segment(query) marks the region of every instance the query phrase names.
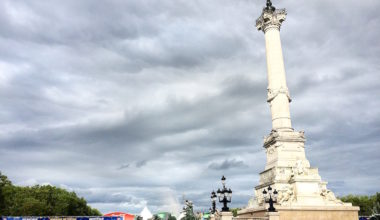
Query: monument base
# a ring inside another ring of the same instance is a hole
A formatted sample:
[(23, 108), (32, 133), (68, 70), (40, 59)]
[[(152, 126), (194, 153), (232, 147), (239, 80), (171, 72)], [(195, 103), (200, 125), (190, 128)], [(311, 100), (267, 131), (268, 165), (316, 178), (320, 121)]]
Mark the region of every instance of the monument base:
[(217, 214), (216, 212), (215, 219), (218, 220), (232, 220), (233, 217), (233, 213), (231, 212), (218, 212)]
[[(358, 215), (359, 207), (351, 206), (306, 206), (304, 207), (276, 207), (279, 216), (279, 220), (338, 220), (358, 220)], [(238, 212), (238, 218), (246, 219), (250, 219), (267, 217), (268, 215), (267, 209), (259, 209), (247, 208), (249, 209), (244, 209)]]

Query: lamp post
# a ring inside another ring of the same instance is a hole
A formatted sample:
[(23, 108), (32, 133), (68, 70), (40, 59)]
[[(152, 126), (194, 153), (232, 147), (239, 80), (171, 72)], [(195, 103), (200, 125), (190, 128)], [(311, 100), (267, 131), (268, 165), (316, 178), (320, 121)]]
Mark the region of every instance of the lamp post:
[(214, 214), (216, 210), (216, 199), (217, 197), (215, 191), (212, 191), (211, 196), (212, 206), (211, 213)]
[(217, 192), (219, 200), (220, 203), (224, 203), (223, 204), (222, 212), (228, 212), (229, 210), (228, 206), (227, 208), (227, 203), (231, 203), (232, 191), (231, 189), (227, 189), (225, 186), (225, 182), (226, 178), (223, 176), (221, 180), (222, 182), (223, 187), (222, 190), (218, 189)]
[(269, 206), (268, 211), (271, 212), (276, 212), (276, 210), (273, 205), (275, 203), (277, 203), (277, 199), (278, 193), (276, 190), (276, 188), (273, 192), (271, 186), (270, 186), (267, 188), (268, 192), (264, 189), (263, 192), (264, 198), (266, 203), (269, 203)]

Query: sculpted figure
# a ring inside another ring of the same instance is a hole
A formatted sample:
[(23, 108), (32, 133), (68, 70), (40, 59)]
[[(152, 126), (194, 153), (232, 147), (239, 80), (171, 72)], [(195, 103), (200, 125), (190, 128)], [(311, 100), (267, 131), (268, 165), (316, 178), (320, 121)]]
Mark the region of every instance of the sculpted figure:
[(295, 167), (292, 167), (292, 176), (303, 175), (308, 175), (307, 169), (304, 165), (303, 161), (302, 160), (298, 160), (297, 162), (296, 160), (296, 164)]
[(264, 199), (263, 195), (258, 193), (257, 195), (256, 193), (256, 199), (257, 203), (259, 206), (263, 206), (264, 204)]
[(286, 205), (288, 203), (293, 201), (294, 199), (294, 194), (293, 190), (291, 186), (287, 186), (284, 190), (280, 191), (278, 198), (278, 203), (282, 205)]
[(258, 199), (254, 197), (253, 197), (249, 200), (247, 208), (256, 208), (260, 207), (259, 202), (258, 204)]
[(325, 188), (323, 188), (321, 192), (321, 196), (326, 200), (330, 202), (338, 203), (339, 204), (343, 204), (343, 202), (337, 199), (332, 191), (329, 190)]

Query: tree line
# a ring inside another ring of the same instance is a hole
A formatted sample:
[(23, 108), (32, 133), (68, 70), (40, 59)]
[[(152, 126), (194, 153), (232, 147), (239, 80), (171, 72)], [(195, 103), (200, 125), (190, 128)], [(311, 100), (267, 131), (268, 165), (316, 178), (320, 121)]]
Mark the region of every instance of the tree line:
[(379, 214), (380, 212), (380, 193), (376, 193), (376, 194), (371, 196), (357, 195), (349, 195), (342, 197), (338, 198), (344, 202), (348, 202), (353, 204), (355, 206), (359, 206), (360, 208), (359, 215), (362, 216), (370, 216), (374, 214)]
[(11, 181), (4, 175), (0, 171), (0, 216), (101, 216), (102, 214), (96, 209), (94, 209), (89, 206), (84, 198), (79, 198), (75, 192), (68, 192), (67, 190), (48, 185), (43, 186), (39, 185), (22, 187), (13, 185)]

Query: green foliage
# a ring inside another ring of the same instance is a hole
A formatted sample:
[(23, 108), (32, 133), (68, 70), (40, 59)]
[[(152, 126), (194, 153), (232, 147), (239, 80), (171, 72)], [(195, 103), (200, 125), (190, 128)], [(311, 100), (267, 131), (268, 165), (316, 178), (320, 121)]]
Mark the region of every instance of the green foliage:
[(169, 220), (176, 220), (176, 217), (172, 215), (170, 215), (168, 219)]
[(161, 220), (161, 218), (157, 215), (156, 214), (152, 216), (154, 217), (151, 219), (156, 220)]
[(370, 215), (379, 213), (380, 209), (380, 193), (376, 193), (375, 195), (370, 196), (350, 195), (339, 198), (344, 202), (349, 202), (353, 204), (355, 206), (359, 206), (360, 208), (359, 215), (362, 216), (370, 216)]
[(101, 213), (97, 210), (91, 208), (83, 198), (79, 198), (74, 192), (70, 192), (50, 185), (42, 186), (38, 185), (30, 187), (26, 187), (14, 186), (9, 179), (0, 173), (0, 215), (7, 216), (82, 216), (101, 216)]
[(237, 217), (237, 212), (241, 210), (241, 208), (231, 208), (230, 211), (232, 212), (234, 217)]
[(4, 193), (3, 191), (4, 187), (11, 185), (12, 185), (11, 181), (8, 180), (7, 176), (3, 175), (2, 174), (0, 171), (0, 216), (2, 213), (2, 211), (5, 207), (5, 202)]

